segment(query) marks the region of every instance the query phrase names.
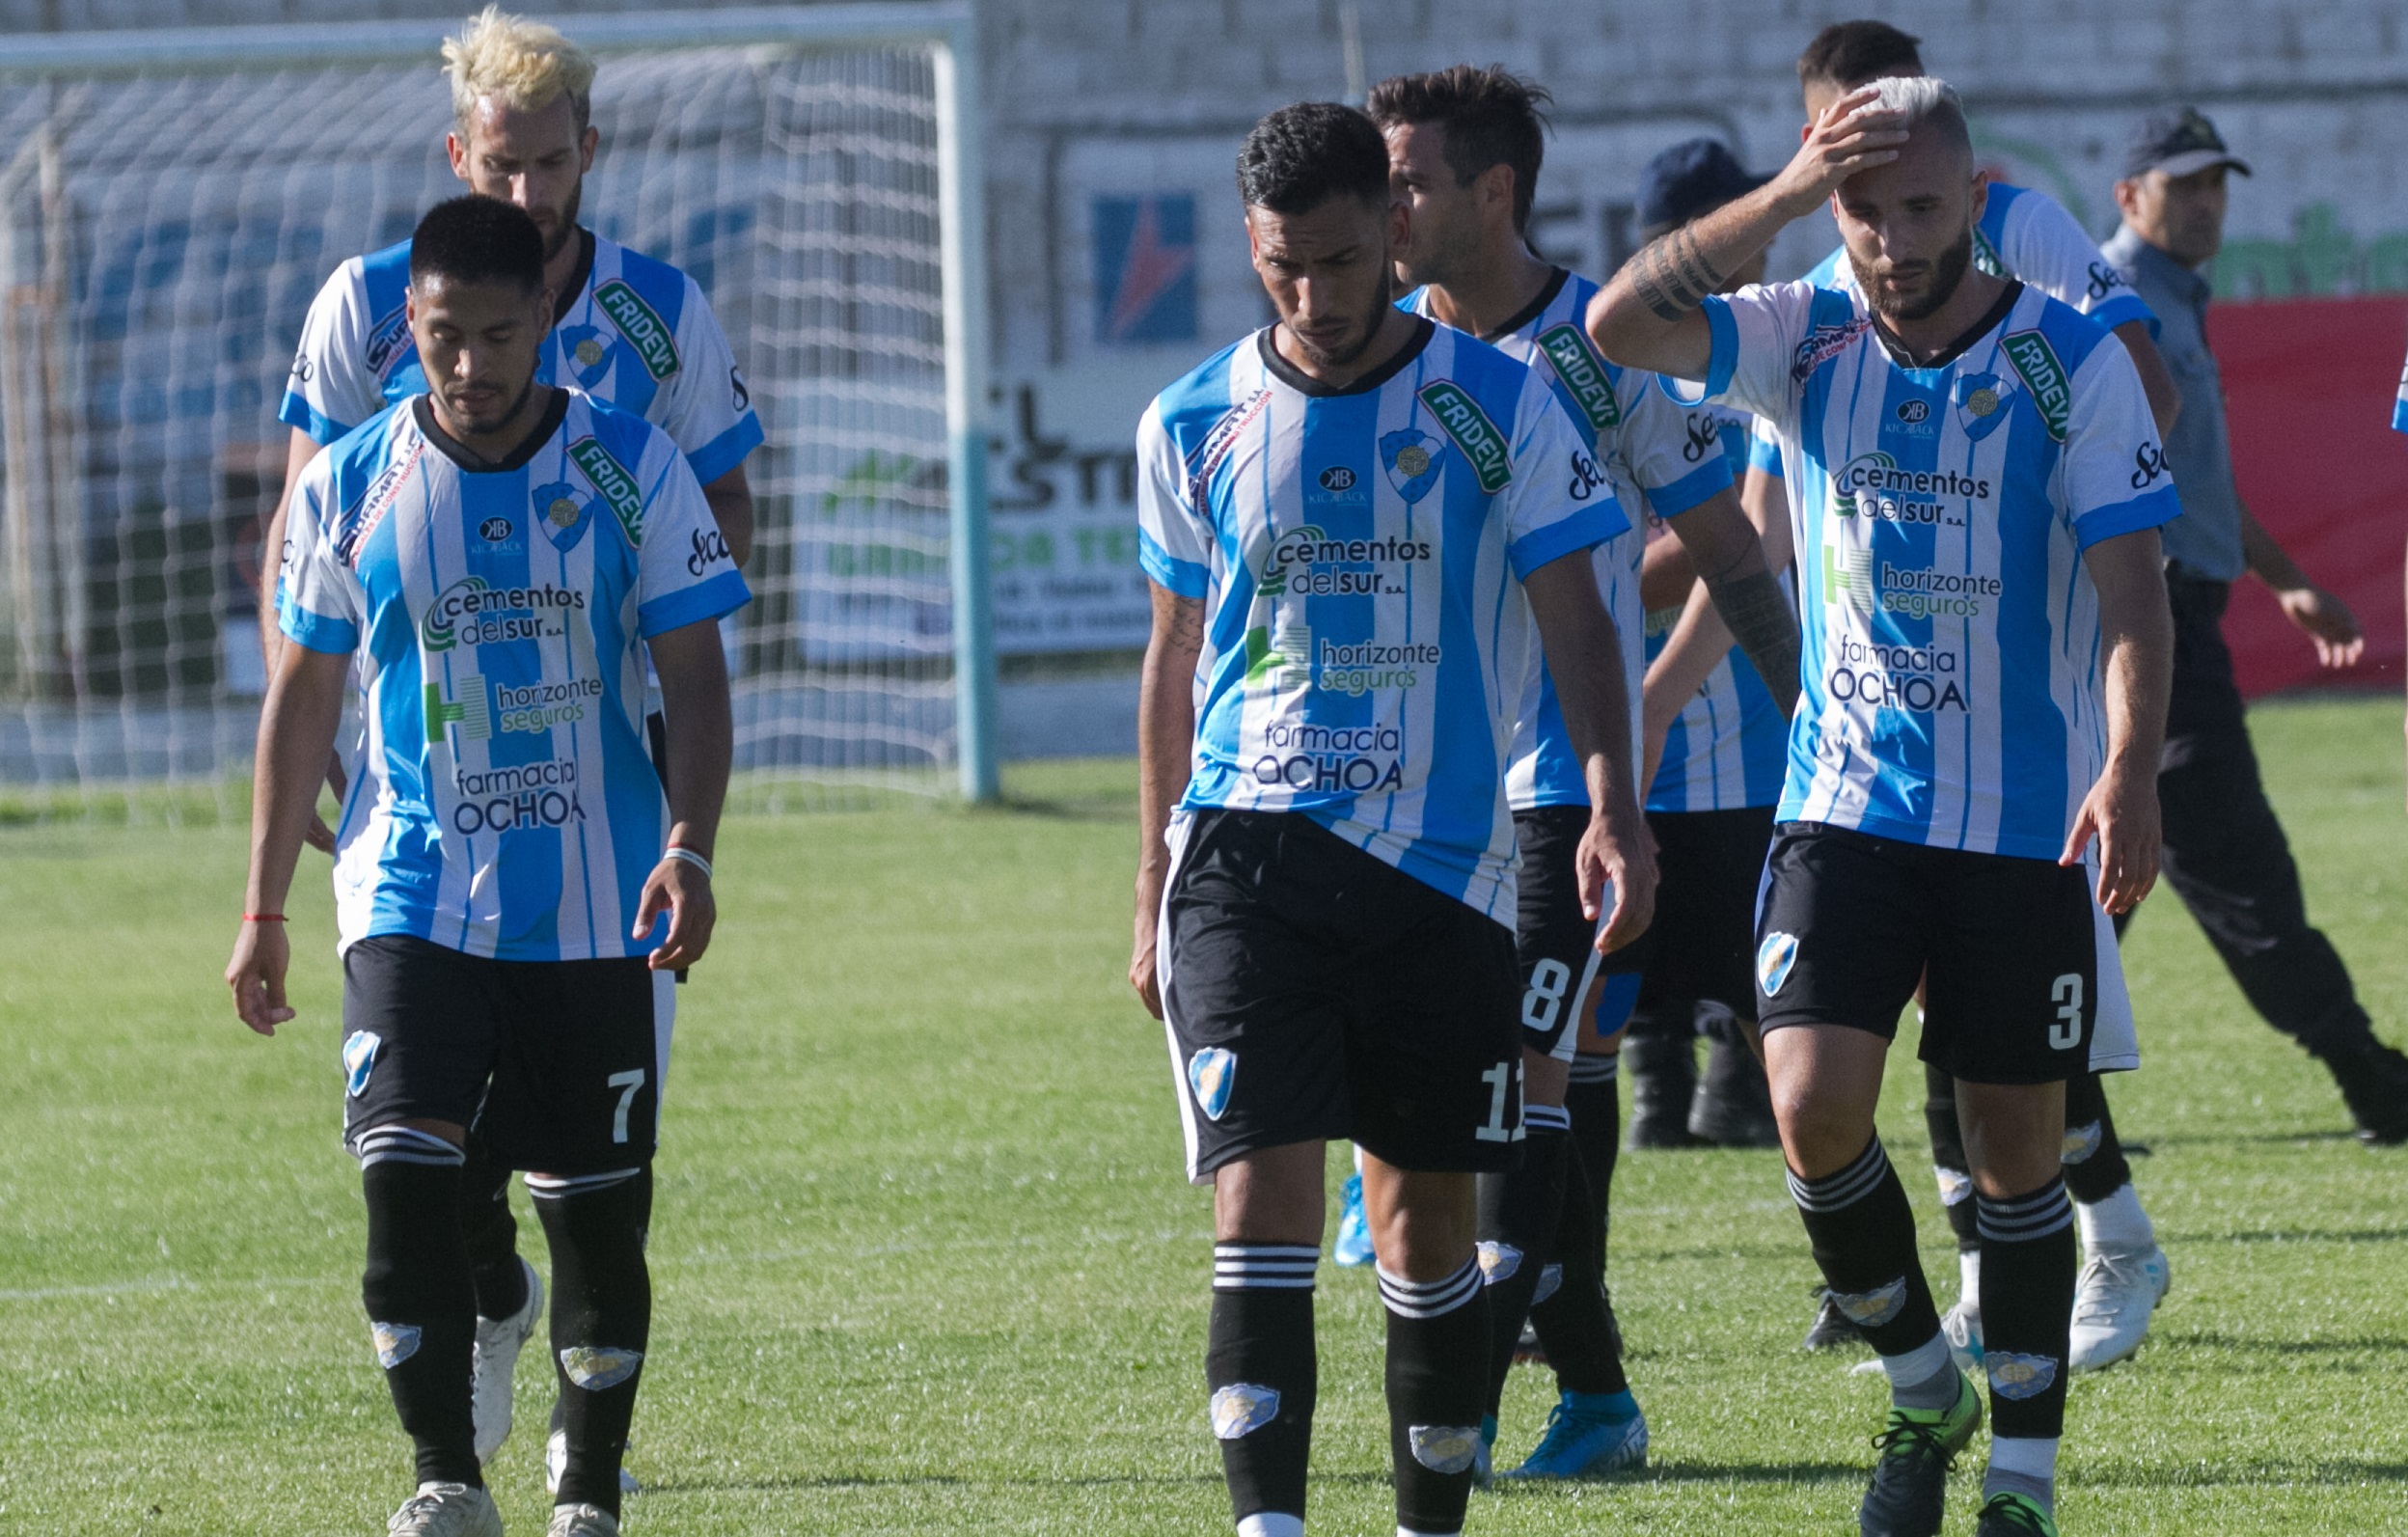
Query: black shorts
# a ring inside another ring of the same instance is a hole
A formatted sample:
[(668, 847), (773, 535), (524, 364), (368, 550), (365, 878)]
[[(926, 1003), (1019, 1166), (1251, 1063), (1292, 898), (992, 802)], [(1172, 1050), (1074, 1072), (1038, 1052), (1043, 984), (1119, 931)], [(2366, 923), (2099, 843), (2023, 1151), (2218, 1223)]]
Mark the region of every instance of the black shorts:
[[(1514, 816), (1520, 865), (1518, 877), (1518, 921), (1515, 939), (1521, 992), (1519, 1010), (1527, 1049), (1567, 1062), (1573, 1057), (1579, 1036), (1576, 1004), (1593, 980), (1600, 977), (1634, 977), (1647, 968), (1656, 929), (1608, 955), (1600, 956), (1593, 946), (1599, 925), (1582, 913), (1578, 889), (1576, 855), (1591, 819), (1587, 806), (1554, 806), (1517, 811)], [(1619, 1003), (1589, 1002), (1613, 1017), (1600, 1019), (1601, 1034), (1619, 1030), (1636, 983), (1617, 987), (1605, 983), (1601, 991)]]
[(1963, 1081), (1991, 1084), (2038, 1084), (2138, 1066), (2135, 1032), (2111, 924), (2091, 895), (2092, 871), (2044, 860), (1925, 847), (1819, 823), (1781, 824), (1766, 864), (1756, 956), (1758, 1018), (1764, 1030), (1809, 1024), (1847, 1025), (1887, 1036), (1929, 971), (1921, 1058)]
[(1203, 810), (1172, 826), (1172, 858), (1158, 943), (1158, 968), (1192, 1181), (1203, 1185), (1221, 1165), (1256, 1149), (1315, 1140), (1352, 1139), (1386, 1163), (1416, 1171), (1497, 1171), (1519, 1166), (1523, 1138), (1519, 998), (1512, 935), (1499, 924), (1296, 813)]
[(617, 1171), (645, 1164), (656, 1149), (659, 1096), (672, 1030), (674, 989), (667, 974), (651, 972), (643, 957), (555, 962), (501, 961), (468, 954), (409, 936), (377, 936), (355, 943), (344, 955), (345, 1141), (382, 1125), (415, 1118), (469, 1126), (499, 1166), (569, 1176)]
[(1659, 873), (1655, 924), (1656, 947), (1640, 989), (1637, 1007), (1644, 1011), (1674, 1010), (1685, 1027), (1692, 1006), (1701, 1002), (1720, 1003), (1741, 1017), (1753, 1017), (1756, 1002), (1752, 965), (1756, 905), (1773, 832), (1773, 805), (1714, 810), (1648, 813), (1648, 822), (1656, 837)]

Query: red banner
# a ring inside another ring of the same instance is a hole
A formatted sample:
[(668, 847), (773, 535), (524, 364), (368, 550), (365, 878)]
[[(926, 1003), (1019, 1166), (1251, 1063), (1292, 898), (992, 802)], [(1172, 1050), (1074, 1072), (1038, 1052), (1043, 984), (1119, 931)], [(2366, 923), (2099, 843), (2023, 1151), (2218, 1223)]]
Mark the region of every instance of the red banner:
[(2243, 694), (2254, 697), (2287, 688), (2333, 683), (2399, 688), (2408, 655), (2408, 632), (2403, 631), (2403, 553), (2408, 550), (2408, 439), (2388, 426), (2408, 339), (2408, 296), (2210, 305), (2208, 330), (2223, 373), (2237, 482), (2244, 501), (2310, 576), (2349, 604), (2367, 633), (2363, 663), (2342, 673), (2319, 669), (2312, 643), (2289, 623), (2262, 584), (2248, 576), (2236, 584), (2225, 628)]

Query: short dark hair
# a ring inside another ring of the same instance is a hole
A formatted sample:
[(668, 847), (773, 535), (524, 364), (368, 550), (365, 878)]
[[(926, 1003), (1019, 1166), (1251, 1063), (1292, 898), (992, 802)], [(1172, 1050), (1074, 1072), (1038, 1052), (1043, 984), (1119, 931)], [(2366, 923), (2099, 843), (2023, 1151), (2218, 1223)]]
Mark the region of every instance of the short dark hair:
[(517, 206), (483, 195), (467, 195), (440, 203), (424, 216), (412, 234), (409, 278), (414, 288), (430, 276), (460, 284), (514, 283), (531, 293), (543, 286), (544, 252), (542, 235), (532, 218)]
[(1514, 171), (1514, 221), (1517, 232), (1526, 230), (1543, 157), (1547, 120), (1544, 109), (1553, 101), (1546, 89), (1497, 65), (1481, 67), (1464, 64), (1435, 71), (1391, 77), (1371, 88), (1366, 109), (1379, 126), (1436, 124), (1443, 128), (1443, 156), (1463, 185), (1499, 163)]
[(1283, 214), (1302, 214), (1337, 195), (1384, 205), (1389, 191), (1389, 166), (1384, 139), (1369, 118), (1354, 107), (1328, 102), (1300, 102), (1271, 112), (1251, 129), (1236, 160), (1239, 187), (1245, 204)]
[(1871, 18), (1834, 23), (1819, 32), (1799, 57), (1796, 69), (1801, 85), (1821, 79), (1847, 89), (1883, 76), (1919, 76), (1926, 72), (1919, 54), (1920, 40), (1885, 22)]

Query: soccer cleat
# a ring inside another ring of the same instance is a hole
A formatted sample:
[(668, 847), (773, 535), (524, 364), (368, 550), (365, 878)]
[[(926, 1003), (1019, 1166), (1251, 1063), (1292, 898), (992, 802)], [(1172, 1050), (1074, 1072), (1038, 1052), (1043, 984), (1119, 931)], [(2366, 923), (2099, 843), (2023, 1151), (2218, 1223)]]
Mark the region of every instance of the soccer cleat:
[(424, 1483), (398, 1509), (388, 1522), (388, 1537), (502, 1537), (503, 1527), (499, 1512), (486, 1490), (454, 1483)]
[(1960, 1371), (1979, 1374), (1984, 1359), (1981, 1317), (1977, 1306), (1961, 1297), (1940, 1320), (1941, 1332), (1947, 1342), (1952, 1359)]
[(2359, 1139), (2367, 1146), (2393, 1146), (2408, 1141), (2408, 1056), (2370, 1037), (2361, 1046), (2325, 1057), (2353, 1118)]
[(616, 1518), (596, 1506), (581, 1503), (558, 1506), (554, 1509), (545, 1537), (620, 1537), (620, 1526)]
[(527, 1298), (521, 1308), (507, 1319), (478, 1318), (472, 1359), (472, 1385), (475, 1450), (480, 1464), (489, 1462), (506, 1441), (512, 1429), (514, 1369), (523, 1346), (535, 1331), (543, 1315), (544, 1288), (540, 1277), (524, 1256), (519, 1258), (527, 1282)]
[(1974, 1537), (2058, 1537), (2058, 1529), (2049, 1513), (2028, 1496), (2017, 1493), (2002, 1492), (1988, 1496), (1978, 1515)]
[(2078, 1283), (2070, 1333), (2067, 1366), (2076, 1371), (2099, 1370), (2132, 1356), (2145, 1340), (2154, 1309), (2171, 1289), (2170, 1260), (2160, 1246), (2144, 1254), (2093, 1253), (2083, 1268)]
[(1819, 1286), (1812, 1289), (1819, 1304), (1815, 1318), (1802, 1341), (1802, 1348), (1812, 1351), (1831, 1349), (1863, 1343), (1861, 1332), (1837, 1305), (1827, 1288)]
[(1333, 1258), (1336, 1264), (1346, 1267), (1360, 1267), (1372, 1264), (1375, 1257), (1374, 1245), (1369, 1231), (1364, 1203), (1361, 1176), (1359, 1172), (1349, 1176), (1343, 1187), (1342, 1208), (1333, 1248)]
[(1611, 1418), (1595, 1407), (1594, 1400), (1627, 1398), (1627, 1394), (1576, 1394), (1566, 1392), (1551, 1412), (1541, 1441), (1523, 1464), (1503, 1476), (1520, 1480), (1599, 1478), (1644, 1468), (1649, 1443), (1649, 1431), (1643, 1412)]
[[(566, 1439), (564, 1429), (555, 1428), (547, 1440), (545, 1483), (548, 1495), (558, 1495), (566, 1461)], [(640, 1493), (642, 1486), (635, 1476), (622, 1466), (617, 1476), (622, 1496)]]
[(1860, 1537), (1936, 1537), (1942, 1526), (1946, 1476), (1953, 1462), (1984, 1421), (1981, 1396), (1970, 1381), (1959, 1375), (1957, 1403), (1946, 1412), (1920, 1411), (1892, 1405), (1884, 1431), (1873, 1442), (1881, 1452), (1859, 1511)]

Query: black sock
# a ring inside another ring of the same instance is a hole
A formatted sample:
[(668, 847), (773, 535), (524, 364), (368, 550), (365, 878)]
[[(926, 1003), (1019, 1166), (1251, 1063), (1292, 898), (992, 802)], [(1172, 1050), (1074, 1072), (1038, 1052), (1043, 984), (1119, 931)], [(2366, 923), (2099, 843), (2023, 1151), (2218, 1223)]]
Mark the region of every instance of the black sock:
[(619, 1473), (648, 1339), (651, 1295), (644, 1248), (643, 1215), (648, 1211), (648, 1166), (603, 1184), (609, 1176), (560, 1180), (531, 1179), (530, 1186), (550, 1247), (554, 1285), (550, 1336), (556, 1364), (564, 1379), (561, 1401), (567, 1455), (555, 1502), (591, 1504), (616, 1516), (619, 1508)]
[(1505, 1381), (1545, 1266), (1555, 1261), (1553, 1248), (1560, 1225), (1569, 1138), (1567, 1120), (1562, 1108), (1525, 1104), (1523, 1113), (1526, 1138), (1521, 1168), (1507, 1173), (1479, 1176), (1478, 1256), (1488, 1299), (1491, 1331), (1485, 1413), (1492, 1418), (1498, 1412)]
[(1944, 1209), (1960, 1252), (1971, 1251), (1979, 1247), (1968, 1158), (1964, 1149), (1956, 1098), (1956, 1081), (1952, 1074), (1927, 1063), (1925, 1067), (1927, 1093), (1925, 1112), (1936, 1178)]
[(2077, 1203), (2092, 1204), (2101, 1201), (2131, 1181), (2131, 1169), (2119, 1139), (2099, 1075), (2084, 1073), (2066, 1082), (2066, 1130), (2063, 1161), (2063, 1178), (2068, 1194)]
[(1877, 1353), (1885, 1357), (1904, 1356), (1927, 1345), (1938, 1335), (1938, 1318), (1917, 1252), (1912, 1212), (1903, 1190), (1876, 1137), (1869, 1141), (1863, 1153), (1842, 1170), (1811, 1181), (1791, 1172), (1787, 1179), (1833, 1301)]
[(2056, 1439), (2063, 1429), (2069, 1330), (2076, 1281), (2076, 1241), (2073, 1212), (2061, 1178), (2053, 1178), (2038, 1190), (2004, 1201), (1978, 1195), (1983, 1243), (1981, 1283), (1985, 1368), (1991, 1385), (1991, 1430), (1997, 1437)]
[(459, 1219), (461, 1153), (432, 1134), (388, 1125), (360, 1134), (353, 1142), (360, 1159), (369, 1232), (362, 1293), (378, 1357), (403, 1428), (415, 1444), (418, 1482), (482, 1485), (475, 1449), (471, 1386), (476, 1301)]
[(496, 1320), (510, 1318), (525, 1306), (528, 1296), (527, 1272), (516, 1250), (516, 1225), (509, 1202), (509, 1170), (491, 1162), (479, 1139), (472, 1135), (461, 1175), (461, 1223), (471, 1264), (479, 1316)]
[(1312, 1415), (1317, 1398), (1317, 1359), (1314, 1328), (1314, 1281), (1319, 1247), (1235, 1242), (1217, 1245), (1206, 1367), (1212, 1419), (1236, 1521), (1266, 1512), (1304, 1517)]
[(1617, 1164), (1621, 1137), (1618, 1055), (1579, 1055), (1572, 1062), (1564, 1108), (1571, 1118), (1573, 1144), (1586, 1179), (1598, 1223), (1593, 1240), (1598, 1274), (1605, 1273), (1605, 1251), (1610, 1223), (1609, 1194)]
[(1480, 1422), (1486, 1399), (1490, 1334), (1487, 1300), (1475, 1257), (1443, 1279), (1420, 1284), (1378, 1268), (1379, 1288), (1387, 1312), (1386, 1392), (1390, 1422), (1398, 1526), (1415, 1533), (1457, 1533), (1463, 1528), (1480, 1440)]
[(1602, 1276), (1596, 1267), (1601, 1253), (1593, 1239), (1601, 1229), (1581, 1159), (1566, 1160), (1562, 1213), (1554, 1250), (1557, 1278), (1550, 1289), (1542, 1272), (1542, 1287), (1530, 1314), (1562, 1392), (1613, 1393), (1628, 1388), (1621, 1359), (1621, 1341)]

